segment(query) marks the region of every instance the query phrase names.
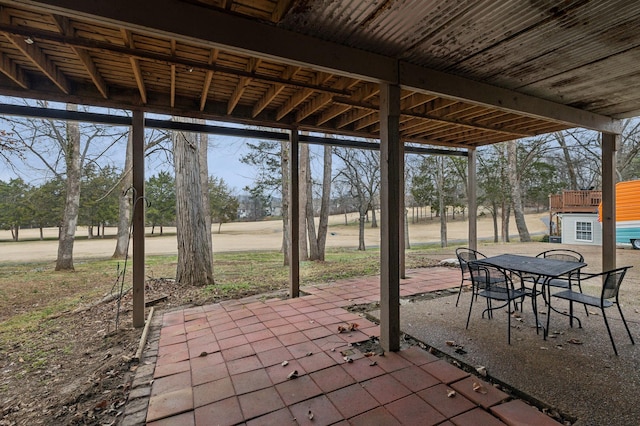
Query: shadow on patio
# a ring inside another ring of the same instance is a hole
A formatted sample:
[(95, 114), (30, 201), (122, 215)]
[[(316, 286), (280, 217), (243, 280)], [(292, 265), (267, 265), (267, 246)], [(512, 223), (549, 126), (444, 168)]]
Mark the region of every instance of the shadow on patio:
[[(559, 424), (550, 417), (500, 388), (416, 346), (406, 345), (402, 352), (382, 354), (375, 342), (380, 328), (357, 313), (347, 311), (346, 307), (376, 302), (379, 298), (379, 277), (368, 277), (302, 288), (309, 295), (295, 299), (263, 299), (256, 297), (167, 312), (154, 317), (148, 345), (134, 381), (122, 424), (179, 425), (228, 425), (313, 424), (392, 425), (397, 424), (442, 425)], [(403, 304), (403, 327), (412, 327), (407, 310), (428, 302), (442, 306), (456, 318), (467, 309), (443, 304), (451, 290), (459, 285), (459, 269), (438, 267), (409, 271), (409, 278), (401, 282), (401, 296), (410, 296), (439, 291), (445, 297)], [(522, 350), (524, 343), (516, 342), (509, 350)], [(506, 349), (506, 341), (501, 341), (498, 347)], [(472, 328), (467, 335), (479, 335)], [(429, 321), (421, 326), (431, 327)]]

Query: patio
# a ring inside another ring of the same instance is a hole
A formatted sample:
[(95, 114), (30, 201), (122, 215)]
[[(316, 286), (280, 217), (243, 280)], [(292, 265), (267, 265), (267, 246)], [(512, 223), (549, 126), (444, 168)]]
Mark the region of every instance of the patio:
[[(155, 425), (256, 424), (444, 424), (448, 425), (559, 424), (554, 420), (533, 407), (485, 381), (416, 346), (405, 345), (400, 352), (370, 355), (358, 349), (360, 342), (364, 348), (379, 335), (379, 327), (361, 316), (346, 310), (348, 306), (366, 304), (379, 300), (379, 277), (368, 277), (319, 286), (305, 287), (306, 296), (295, 299), (262, 299), (258, 297), (172, 311), (154, 317), (149, 343), (135, 378), (123, 421), (123, 425), (146, 424)], [(439, 267), (411, 271), (401, 285), (401, 296), (409, 296), (457, 288), (459, 281), (459, 269)], [(288, 378), (295, 370), (298, 378)], [(338, 333), (339, 325), (348, 329)]]

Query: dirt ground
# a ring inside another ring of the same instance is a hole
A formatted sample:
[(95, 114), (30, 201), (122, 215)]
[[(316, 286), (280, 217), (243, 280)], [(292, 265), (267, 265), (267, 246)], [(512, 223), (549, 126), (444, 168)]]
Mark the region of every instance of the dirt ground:
[[(134, 357), (142, 330), (131, 327), (131, 299), (127, 294), (120, 305), (120, 324), (116, 331), (113, 326), (117, 303), (97, 303), (89, 308), (54, 315), (48, 319), (56, 324), (42, 332), (34, 331), (34, 340), (17, 347), (0, 347), (0, 426), (46, 424), (108, 425), (117, 424), (129, 391), (129, 383), (138, 365)], [(224, 224), (221, 234), (213, 234), (214, 252), (256, 250), (279, 250), (281, 242), (281, 221)], [(56, 260), (57, 241), (28, 241), (17, 243), (6, 241), (10, 236), (0, 233), (0, 263), (47, 262)], [(332, 217), (327, 244), (330, 247), (357, 247), (358, 228), (353, 217), (348, 218), (351, 224), (344, 227), (344, 216)], [(169, 280), (148, 281), (146, 289), (147, 300), (152, 300), (160, 294), (171, 294), (171, 298), (164, 307), (188, 304), (192, 299), (188, 289), (178, 288)], [(114, 239), (76, 240), (74, 259), (108, 258), (114, 249)], [(427, 219), (426, 223), (410, 224), (410, 237), (412, 244), (438, 242), (440, 235), (439, 221)], [(175, 235), (149, 237), (146, 241), (147, 255), (176, 253)], [(513, 244), (507, 249), (500, 244), (482, 245), (483, 251), (509, 251), (523, 253), (540, 251), (540, 245)], [(452, 242), (466, 240), (468, 222), (459, 220), (448, 223), (448, 240)], [(15, 353), (34, 355), (45, 352), (53, 357), (46, 366), (35, 370), (25, 365), (34, 362), (26, 357), (16, 359)], [(527, 223), (531, 234), (544, 234), (546, 230), (543, 220), (546, 214), (527, 215)], [(478, 220), (479, 237), (491, 240), (493, 227), (489, 218), (483, 217)], [(379, 244), (379, 229), (366, 228), (366, 245), (371, 248)], [(597, 263), (599, 259), (598, 248), (581, 247), (589, 250), (588, 261)], [(439, 259), (453, 257), (453, 248), (448, 248), (433, 256)], [(23, 230), (22, 238), (38, 238), (37, 230)], [(621, 250), (622, 263), (636, 250)], [(56, 229), (47, 230), (47, 236), (55, 237)]]

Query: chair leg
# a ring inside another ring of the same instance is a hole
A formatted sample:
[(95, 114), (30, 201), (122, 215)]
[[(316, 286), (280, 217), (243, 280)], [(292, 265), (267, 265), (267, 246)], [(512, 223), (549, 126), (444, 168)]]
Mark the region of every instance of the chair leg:
[[(583, 305), (585, 309), (585, 313), (587, 317), (589, 316), (588, 307), (586, 304), (584, 305)], [(578, 284), (579, 289), (581, 293), (583, 292), (582, 289), (580, 281)]]
[(511, 314), (509, 311), (510, 301), (508, 301), (507, 305), (508, 327), (508, 344), (510, 345), (511, 324)]
[(626, 322), (626, 320), (624, 316), (623, 315), (620, 305), (616, 302), (616, 304), (624, 325), (630, 338), (632, 344), (635, 345), (635, 343), (630, 331), (630, 330)]
[(610, 329), (608, 321), (606, 316), (605, 309), (601, 307), (602, 314), (604, 319), (607, 330), (613, 347), (615, 355), (618, 356), (618, 354), (616, 346)]
[(472, 285), (472, 295), (471, 299), (470, 304), (466, 326), (465, 328), (468, 329), (468, 327), (472, 310), (474, 300), (473, 293), (474, 289), (473, 288), (473, 283)]
[(464, 278), (463, 278), (460, 285), (458, 294), (455, 306), (457, 307), (460, 299), (461, 294), (463, 287), (464, 282)]

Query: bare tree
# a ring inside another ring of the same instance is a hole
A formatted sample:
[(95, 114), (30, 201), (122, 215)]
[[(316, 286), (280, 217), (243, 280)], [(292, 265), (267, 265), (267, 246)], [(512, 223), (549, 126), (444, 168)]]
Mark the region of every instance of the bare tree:
[(514, 140), (507, 142), (507, 175), (509, 180), (511, 191), (511, 197), (516, 224), (521, 242), (530, 242), (531, 238), (526, 225), (521, 194), (520, 180), (517, 170), (518, 166), (517, 151), (517, 141)]
[[(206, 190), (203, 186), (201, 172), (201, 149), (201, 145), (207, 143), (199, 138), (197, 134), (189, 132), (173, 132), (174, 163), (176, 182), (176, 204), (178, 255), (176, 275), (176, 281), (183, 285), (205, 285), (214, 283), (213, 270), (213, 259), (211, 247), (211, 229), (207, 225), (207, 212), (203, 195)], [(177, 120), (188, 120), (181, 118), (173, 118)]]
[[(310, 162), (309, 145), (304, 143), (300, 143), (299, 180), (299, 253), (299, 257), (301, 261), (309, 260), (309, 256), (307, 232), (307, 211), (309, 208), (309, 203), (311, 203), (311, 216), (313, 219), (313, 212), (312, 199), (308, 195), (311, 190), (311, 177)], [(311, 226), (313, 226), (313, 220)]]
[(341, 148), (336, 150), (336, 154), (342, 161), (343, 167), (339, 169), (337, 178), (347, 185), (350, 189), (352, 197), (356, 200), (359, 214), (359, 241), (358, 250), (365, 250), (364, 230), (368, 212), (378, 191), (380, 183), (379, 158), (379, 151), (365, 151), (347, 148)]
[[(120, 259), (125, 257), (129, 242), (129, 232), (131, 213), (131, 201), (129, 192), (132, 187), (132, 155), (133, 145), (132, 132), (129, 130), (127, 140), (125, 162), (120, 181), (119, 212), (117, 226), (116, 247), (112, 256), (115, 259)], [(145, 149), (146, 155), (154, 154), (156, 150), (171, 151), (161, 146), (162, 142), (170, 139), (169, 133), (165, 131), (154, 132), (150, 134), (148, 139), (145, 143)]]
[(324, 146), (323, 165), (323, 178), (320, 214), (317, 239), (311, 239), (311, 245), (316, 247), (312, 252), (312, 256), (311, 260), (317, 260), (324, 261), (325, 257), (325, 249), (328, 226), (328, 222), (330, 206), (330, 200), (332, 173), (332, 148), (327, 145)]

